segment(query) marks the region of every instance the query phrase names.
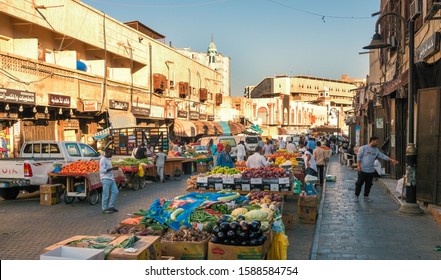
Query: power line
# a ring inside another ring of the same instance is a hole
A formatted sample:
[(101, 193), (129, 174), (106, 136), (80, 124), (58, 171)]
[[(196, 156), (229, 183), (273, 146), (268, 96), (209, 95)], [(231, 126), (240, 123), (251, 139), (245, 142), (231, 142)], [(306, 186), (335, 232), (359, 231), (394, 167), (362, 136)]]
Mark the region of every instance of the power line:
[(351, 16), (340, 16), (326, 15), (309, 11), (293, 7), (277, 1), (273, 0), (266, 0), (268, 1), (275, 4), (294, 10), (307, 14), (319, 17), (321, 17), (321, 18), (324, 23), (326, 18), (343, 19), (369, 19), (372, 17), (370, 16), (361, 17)]

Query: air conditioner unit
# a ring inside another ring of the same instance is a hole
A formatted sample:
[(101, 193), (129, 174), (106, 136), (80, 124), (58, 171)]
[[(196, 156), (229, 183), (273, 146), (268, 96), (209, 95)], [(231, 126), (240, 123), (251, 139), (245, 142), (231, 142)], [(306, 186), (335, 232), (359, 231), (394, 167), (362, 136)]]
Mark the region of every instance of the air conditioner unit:
[(414, 0), (411, 2), (410, 9), (410, 16), (414, 21), (421, 13), (421, 1), (419, 0)]

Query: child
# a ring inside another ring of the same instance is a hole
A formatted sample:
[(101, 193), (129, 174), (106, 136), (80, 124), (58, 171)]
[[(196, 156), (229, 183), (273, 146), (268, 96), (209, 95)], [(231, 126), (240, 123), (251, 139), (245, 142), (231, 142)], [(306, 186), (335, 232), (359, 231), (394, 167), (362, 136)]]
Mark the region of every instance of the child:
[(165, 161), (167, 157), (162, 148), (160, 148), (158, 153), (156, 155), (156, 162), (157, 172), (160, 178), (160, 182), (165, 182), (164, 177), (164, 169)]

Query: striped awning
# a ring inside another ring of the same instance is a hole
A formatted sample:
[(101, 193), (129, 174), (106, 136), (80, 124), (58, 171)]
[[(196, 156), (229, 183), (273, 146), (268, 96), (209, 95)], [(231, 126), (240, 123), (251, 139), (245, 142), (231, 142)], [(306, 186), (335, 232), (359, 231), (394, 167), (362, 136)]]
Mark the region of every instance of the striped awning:
[(238, 134), (239, 134), (245, 131), (245, 126), (239, 123), (233, 122), (234, 121), (229, 121), (228, 124), (230, 128), (231, 134), (235, 135)]
[(212, 122), (214, 129), (214, 135), (222, 135), (224, 132), (222, 126), (217, 122)]
[(223, 135), (231, 135), (230, 126), (227, 124), (229, 123), (224, 121), (220, 121), (218, 122), (221, 127), (223, 132), (222, 131)]
[(199, 135), (208, 135), (207, 133), (208, 129), (206, 124), (204, 122), (200, 121), (192, 121), (194, 124), (196, 128), (196, 134)]
[(130, 112), (129, 111), (119, 110), (108, 109), (109, 119), (110, 122), (113, 129), (124, 128), (131, 127), (135, 127), (137, 124), (135, 116)]
[(193, 122), (185, 120), (174, 119), (174, 132), (175, 136), (182, 137), (194, 137), (197, 135), (197, 131), (196, 127)]

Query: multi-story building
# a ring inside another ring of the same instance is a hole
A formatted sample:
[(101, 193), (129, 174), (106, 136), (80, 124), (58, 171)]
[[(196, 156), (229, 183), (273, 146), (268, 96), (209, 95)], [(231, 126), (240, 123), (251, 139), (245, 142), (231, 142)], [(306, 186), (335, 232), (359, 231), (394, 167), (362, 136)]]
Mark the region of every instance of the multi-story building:
[[(266, 78), (256, 86), (245, 89), (245, 97), (250, 97), (253, 101), (253, 113), (249, 119), (268, 128), (268, 133), (282, 134), (286, 131), (299, 132), (304, 132), (312, 126), (331, 125), (341, 128), (347, 133), (347, 128), (344, 127), (344, 117), (345, 111), (352, 109), (354, 90), (365, 81), (361, 79), (349, 79), (348, 75), (343, 75), (341, 80), (336, 80), (306, 76), (296, 76), (290, 77), (286, 75)], [(332, 107), (338, 112), (335, 116), (330, 114)], [(278, 127), (283, 128), (280, 133), (275, 132)]]
[[(379, 17), (375, 29), (377, 33), (368, 47), (372, 48), (370, 52), (370, 73), (368, 82), (366, 87), (359, 90), (355, 106), (355, 111), (363, 135), (361, 144), (366, 143), (369, 137), (373, 135), (379, 136), (383, 151), (400, 162), (399, 166), (392, 166), (386, 165), (386, 170), (395, 178), (401, 178), (406, 172), (406, 151), (408, 143), (416, 143), (417, 149), (417, 165), (416, 172), (417, 198), (423, 201), (440, 204), (441, 200), (441, 162), (441, 139), (439, 135), (440, 111), (441, 65), (440, 38), (441, 26), (439, 21), (441, 14), (441, 1), (433, 0), (381, 0)], [(415, 115), (409, 116), (409, 109), (414, 109)], [(411, 94), (416, 102), (409, 105)], [(411, 91), (411, 86), (416, 88)]]
[(91, 143), (95, 133), (107, 127), (154, 126), (171, 126), (178, 120), (214, 120), (215, 111), (222, 103), (222, 95), (229, 95), (229, 63), (219, 63), (221, 70), (188, 57), (177, 50), (165, 44), (164, 36), (136, 21), (125, 24), (77, 0), (62, 0), (55, 2), (47, 0), (29, 1), (0, 0), (0, 120), (9, 151), (15, 151), (23, 141), (40, 139), (77, 140)]

